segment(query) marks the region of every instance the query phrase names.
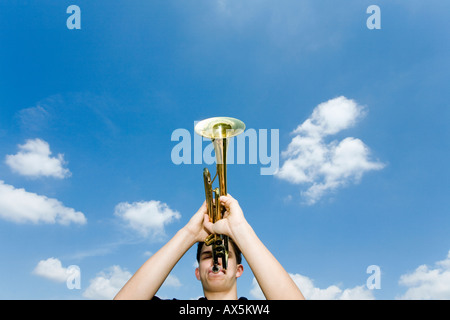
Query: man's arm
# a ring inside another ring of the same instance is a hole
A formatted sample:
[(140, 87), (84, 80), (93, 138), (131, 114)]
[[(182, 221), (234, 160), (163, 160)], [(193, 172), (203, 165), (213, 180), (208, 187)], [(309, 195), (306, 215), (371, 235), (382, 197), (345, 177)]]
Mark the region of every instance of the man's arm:
[(177, 232), (174, 237), (157, 252), (144, 263), (117, 294), (114, 299), (147, 300), (151, 299), (159, 289), (172, 269), (181, 258), (190, 248), (194, 244), (199, 241), (203, 241), (208, 234), (203, 227), (203, 216), (207, 211), (205, 202), (197, 212), (184, 227)]
[(246, 220), (240, 207), (237, 200), (229, 195), (223, 196), (219, 199), (226, 209), (224, 219), (220, 220), (214, 224), (210, 223), (206, 216), (204, 218), (205, 227), (212, 233), (223, 234), (230, 236), (240, 249), (250, 267), (264, 294), (267, 299), (275, 300), (304, 299), (302, 293), (286, 271), (261, 241)]

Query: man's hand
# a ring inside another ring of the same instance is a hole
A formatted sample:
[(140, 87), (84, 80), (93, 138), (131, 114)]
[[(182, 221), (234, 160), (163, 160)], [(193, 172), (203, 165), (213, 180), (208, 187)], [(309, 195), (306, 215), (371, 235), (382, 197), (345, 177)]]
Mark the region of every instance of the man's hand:
[(239, 205), (238, 201), (228, 194), (219, 198), (221, 205), (225, 207), (225, 212), (223, 218), (213, 224), (213, 223), (209, 221), (209, 217), (206, 213), (203, 218), (203, 224), (206, 230), (211, 233), (227, 235), (233, 239), (236, 233), (243, 224), (244, 226), (247, 222), (245, 219), (242, 209)]
[(188, 223), (186, 224), (185, 229), (193, 236), (194, 236), (196, 242), (202, 242), (205, 240), (209, 233), (208, 232), (204, 227), (203, 223), (203, 219), (205, 215), (208, 216), (206, 202), (205, 200), (202, 205), (199, 209), (192, 217)]

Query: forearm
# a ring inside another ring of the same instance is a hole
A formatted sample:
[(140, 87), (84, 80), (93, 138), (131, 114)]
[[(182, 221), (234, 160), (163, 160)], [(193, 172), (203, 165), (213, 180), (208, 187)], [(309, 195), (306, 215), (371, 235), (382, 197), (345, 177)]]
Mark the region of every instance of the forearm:
[(241, 250), (255, 277), (266, 298), (266, 299), (277, 300), (304, 299), (302, 293), (289, 275), (282, 266), (261, 241), (248, 223), (242, 223), (233, 230), (233, 239)]
[(185, 228), (181, 228), (172, 239), (157, 252), (145, 262), (119, 292), (114, 299), (148, 300), (154, 296), (169, 274), (172, 269), (186, 252), (196, 241), (195, 236)]

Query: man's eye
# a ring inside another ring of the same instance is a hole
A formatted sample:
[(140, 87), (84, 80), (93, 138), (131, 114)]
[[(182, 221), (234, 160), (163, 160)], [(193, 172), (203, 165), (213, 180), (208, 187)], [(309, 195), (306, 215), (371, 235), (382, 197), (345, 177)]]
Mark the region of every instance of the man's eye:
[(212, 257), (212, 255), (210, 254), (204, 254), (202, 257), (202, 259), (208, 259)]

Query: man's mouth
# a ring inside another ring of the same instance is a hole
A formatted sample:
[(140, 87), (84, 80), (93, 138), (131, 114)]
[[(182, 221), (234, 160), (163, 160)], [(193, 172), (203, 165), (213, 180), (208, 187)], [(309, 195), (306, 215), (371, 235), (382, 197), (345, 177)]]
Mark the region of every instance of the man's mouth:
[(214, 276), (215, 275), (223, 275), (227, 272), (222, 268), (220, 266), (216, 272), (213, 272), (216, 270), (212, 270), (214, 269), (212, 267), (209, 271), (209, 274)]

